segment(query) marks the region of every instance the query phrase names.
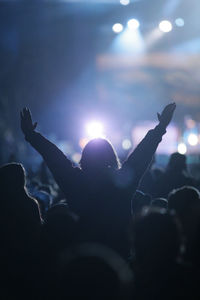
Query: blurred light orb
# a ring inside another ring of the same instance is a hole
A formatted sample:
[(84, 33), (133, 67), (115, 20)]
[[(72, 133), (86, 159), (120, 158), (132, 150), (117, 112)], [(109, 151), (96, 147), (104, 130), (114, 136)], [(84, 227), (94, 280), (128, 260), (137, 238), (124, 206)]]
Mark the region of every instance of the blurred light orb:
[(124, 139), (122, 143), (122, 148), (125, 150), (129, 150), (132, 146), (132, 144), (130, 140), (128, 139)]
[(183, 27), (184, 25), (185, 24), (183, 19), (182, 18), (178, 18), (175, 20), (175, 24), (179, 27)]
[(90, 139), (91, 138), (96, 138), (103, 137), (103, 127), (102, 123), (94, 121), (95, 122), (88, 123), (86, 126), (87, 133)]
[(195, 127), (196, 123), (194, 120), (190, 119), (186, 119), (186, 121), (185, 122), (187, 127), (191, 129)]
[(77, 152), (73, 154), (72, 157), (73, 162), (77, 164), (79, 163), (81, 158), (81, 154)]
[(159, 27), (160, 31), (165, 32), (166, 33), (171, 31), (172, 30), (172, 26), (171, 22), (167, 20), (164, 20), (159, 23)]
[(188, 139), (188, 143), (192, 146), (196, 146), (198, 143), (198, 136), (196, 134), (192, 133), (190, 135), (189, 133)]
[(113, 32), (118, 33), (122, 32), (123, 28), (123, 25), (120, 23), (115, 23), (112, 27)]
[(129, 4), (130, 4), (130, 0), (120, 0), (120, 3), (125, 6)]
[(127, 23), (128, 28), (131, 30), (137, 30), (139, 28), (140, 24), (138, 20), (136, 19), (130, 19)]
[(181, 154), (185, 154), (187, 152), (187, 148), (185, 144), (183, 143), (179, 143), (178, 146), (178, 152)]

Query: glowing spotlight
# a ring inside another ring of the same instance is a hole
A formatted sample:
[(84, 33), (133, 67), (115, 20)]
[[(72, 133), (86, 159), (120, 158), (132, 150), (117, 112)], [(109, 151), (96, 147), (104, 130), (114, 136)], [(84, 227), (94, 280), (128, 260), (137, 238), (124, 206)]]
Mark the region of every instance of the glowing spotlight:
[(129, 4), (130, 4), (130, 0), (120, 0), (120, 3), (125, 6)]
[(132, 144), (130, 140), (129, 139), (125, 139), (124, 141), (123, 139), (122, 146), (124, 150), (129, 150), (132, 146)]
[(88, 124), (87, 123), (86, 128), (87, 132), (90, 138), (96, 138), (105, 136), (103, 134), (103, 125), (99, 122), (92, 122)]
[(128, 28), (131, 30), (137, 30), (139, 28), (140, 24), (138, 20), (136, 19), (130, 19), (127, 23)]
[(119, 23), (115, 23), (112, 27), (113, 32), (118, 33), (122, 32), (123, 28), (123, 25)]
[(113, 42), (111, 46), (111, 51), (114, 53), (126, 54), (137, 55), (143, 55), (141, 54), (145, 53), (145, 45), (144, 40), (139, 30), (130, 30), (127, 26), (126, 28), (121, 34), (117, 35)]
[(181, 154), (185, 154), (187, 152), (187, 148), (185, 144), (183, 143), (179, 143), (178, 146), (178, 152)]
[(198, 143), (198, 136), (196, 134), (192, 133), (190, 135), (189, 133), (188, 139), (188, 143), (192, 146), (196, 146)]
[(178, 18), (175, 20), (175, 24), (179, 27), (183, 27), (184, 25), (184, 20), (182, 18)]
[(74, 161), (77, 165), (79, 163), (81, 158), (81, 154), (76, 152), (76, 154), (75, 152), (72, 156), (73, 163)]
[(171, 31), (172, 30), (172, 26), (171, 22), (167, 20), (164, 20), (160, 22), (159, 27), (159, 28), (161, 31), (166, 33)]

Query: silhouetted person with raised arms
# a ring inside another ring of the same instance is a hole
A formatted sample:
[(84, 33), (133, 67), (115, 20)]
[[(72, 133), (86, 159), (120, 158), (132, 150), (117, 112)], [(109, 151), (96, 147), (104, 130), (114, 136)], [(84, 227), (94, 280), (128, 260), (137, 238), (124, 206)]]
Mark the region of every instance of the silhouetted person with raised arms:
[(33, 124), (30, 111), (25, 107), (21, 113), (21, 128), (27, 141), (40, 153), (47, 164), (59, 186), (64, 193), (69, 204), (70, 209), (80, 216), (82, 236), (83, 241), (101, 242), (113, 248), (123, 255), (127, 255), (129, 246), (126, 233), (130, 221), (131, 211), (131, 199), (137, 187), (140, 180), (151, 161), (157, 147), (166, 131), (166, 129), (172, 118), (176, 105), (173, 103), (166, 106), (162, 113), (158, 115), (159, 124), (154, 129), (149, 131), (143, 140), (129, 156), (125, 162), (120, 166), (119, 160), (115, 151), (110, 142), (101, 138), (90, 140), (83, 150), (79, 168), (73, 166), (71, 161), (52, 143), (35, 130), (37, 123)]

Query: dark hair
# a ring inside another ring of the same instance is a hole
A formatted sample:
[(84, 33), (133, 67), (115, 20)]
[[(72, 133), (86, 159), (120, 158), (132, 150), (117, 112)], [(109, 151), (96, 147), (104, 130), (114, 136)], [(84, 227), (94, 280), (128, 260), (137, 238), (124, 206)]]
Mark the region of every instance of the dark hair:
[(177, 171), (181, 170), (179, 171), (187, 170), (186, 165), (186, 156), (177, 152), (176, 152), (172, 154), (171, 154), (167, 167), (168, 170), (174, 170), (176, 171), (179, 170)]
[(0, 167), (0, 183), (1, 189), (7, 189), (9, 186), (13, 191), (25, 189), (24, 188), (25, 184), (25, 170), (21, 163), (10, 163), (8, 164), (6, 164)]
[(120, 167), (120, 163), (117, 154), (112, 145), (108, 140), (101, 138), (95, 138), (97, 139), (93, 139), (87, 143), (82, 152), (82, 156), (80, 161), (80, 165), (83, 170), (89, 170), (97, 168), (106, 168), (104, 167), (115, 169), (119, 169)]
[(162, 208), (150, 208), (150, 209), (142, 211), (141, 215), (137, 217), (134, 221), (133, 228), (133, 243), (135, 248), (135, 252), (136, 258), (140, 264), (146, 262), (150, 263), (161, 263), (161, 262), (165, 263), (168, 261), (174, 261), (179, 253), (180, 245), (180, 228), (175, 215), (167, 213), (166, 209)]
[(116, 253), (111, 249), (110, 249), (105, 246), (96, 244), (89, 243), (87, 244), (82, 244), (69, 248), (65, 251), (60, 253), (57, 270), (58, 272), (58, 293), (64, 297), (62, 298), (77, 298), (81, 297), (85, 299), (132, 299), (131, 295), (133, 282), (133, 275), (127, 263)]
[(177, 213), (179, 216), (183, 214), (187, 214), (189, 208), (198, 205), (200, 202), (200, 195), (199, 190), (192, 186), (183, 186), (183, 187), (176, 189), (173, 190), (169, 193), (168, 198), (168, 203), (169, 209), (174, 209)]
[(161, 198), (156, 198), (152, 199), (151, 203), (151, 207), (155, 207), (168, 209), (168, 203), (167, 199), (160, 197)]

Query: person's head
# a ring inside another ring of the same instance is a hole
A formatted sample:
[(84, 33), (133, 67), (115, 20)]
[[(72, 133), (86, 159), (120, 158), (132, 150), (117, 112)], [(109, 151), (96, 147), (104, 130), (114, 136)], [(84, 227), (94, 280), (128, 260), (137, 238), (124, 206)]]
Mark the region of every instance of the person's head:
[(17, 193), (23, 191), (24, 191), (25, 183), (25, 171), (22, 165), (23, 164), (17, 163), (8, 163), (10, 164), (6, 164), (0, 167), (0, 183), (1, 191), (5, 191), (11, 193)]
[(151, 207), (164, 208), (167, 210), (168, 208), (168, 203), (167, 199), (160, 197), (161, 198), (156, 198), (152, 199), (151, 203)]
[(178, 171), (183, 171), (187, 169), (186, 162), (186, 156), (177, 152), (176, 152), (172, 154), (171, 154), (168, 164), (167, 169), (170, 170), (177, 172)]
[(200, 204), (200, 194), (198, 190), (194, 187), (190, 186), (184, 186), (182, 187), (177, 189), (171, 190), (173, 191), (169, 193), (168, 198), (168, 206), (170, 210), (175, 210), (179, 217), (181, 217), (189, 212), (187, 211), (189, 210), (193, 207), (195, 207)]
[(105, 139), (101, 138), (95, 138), (97, 139), (93, 139), (87, 143), (82, 152), (82, 156), (80, 161), (80, 165), (83, 171), (90, 171), (108, 168), (115, 169), (119, 169), (120, 165), (120, 163), (117, 155), (113, 147), (109, 141)]
[(199, 227), (200, 205), (200, 192), (195, 188), (191, 186), (185, 186), (174, 190), (169, 194), (168, 199), (168, 205), (170, 210), (175, 210), (180, 220), (185, 238), (186, 244), (185, 254), (186, 260), (195, 262), (193, 260), (197, 258), (196, 251), (198, 247), (199, 232), (198, 234)]
[(78, 237), (79, 223), (79, 218), (77, 215), (70, 211), (67, 205), (63, 203), (59, 203), (50, 207), (46, 214), (43, 227), (43, 231), (45, 240), (49, 247), (54, 251), (58, 251), (62, 250), (70, 245), (70, 244), (75, 243)]
[(63, 299), (72, 298), (76, 299), (80, 297), (84, 299), (132, 299), (131, 290), (132, 292), (133, 279), (133, 275), (129, 267), (123, 259), (116, 253), (113, 250), (101, 245), (89, 243), (90, 244), (82, 244), (69, 248), (60, 254), (58, 262), (57, 274), (59, 299), (61, 295)]
[(136, 190), (136, 191), (133, 198), (132, 203), (132, 213), (135, 215), (140, 214), (143, 208), (145, 207), (149, 207), (151, 203), (151, 196), (148, 194), (146, 194), (139, 190)]
[(150, 267), (154, 266), (155, 268), (163, 265), (167, 266), (168, 263), (174, 263), (179, 253), (180, 247), (181, 235), (180, 237), (179, 225), (174, 215), (167, 213), (166, 209), (162, 208), (150, 208), (143, 211), (140, 216), (135, 219), (133, 225), (133, 245), (135, 253), (136, 260), (139, 265), (146, 267)]

